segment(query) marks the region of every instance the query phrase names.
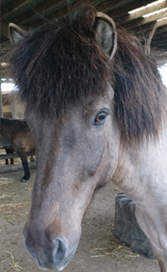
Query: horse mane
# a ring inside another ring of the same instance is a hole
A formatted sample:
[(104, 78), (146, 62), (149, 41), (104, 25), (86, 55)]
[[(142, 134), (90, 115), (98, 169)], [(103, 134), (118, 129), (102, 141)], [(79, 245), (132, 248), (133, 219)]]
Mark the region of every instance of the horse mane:
[(118, 46), (117, 51), (113, 59), (109, 63), (109, 59), (106, 55), (99, 47), (96, 40), (96, 36), (94, 25), (96, 10), (88, 5), (83, 5), (67, 15), (57, 20), (52, 21), (32, 31), (26, 33), (23, 40), (15, 45), (11, 53), (10, 60), (13, 77), (20, 90), (21, 97), (32, 110), (38, 110), (42, 113), (46, 113), (55, 114), (59, 117), (60, 112), (65, 111), (68, 105), (80, 100), (82, 104), (87, 98), (104, 93), (106, 88), (106, 81), (110, 82), (114, 89), (115, 112), (122, 136), (126, 140), (134, 140), (139, 142), (146, 137), (150, 137), (157, 138), (161, 129), (166, 108), (166, 98), (165, 89), (162, 84), (155, 60), (151, 57), (145, 56), (143, 47), (135, 37), (124, 29), (117, 28), (118, 38)]
[(136, 140), (137, 143), (144, 138), (157, 138), (160, 132), (165, 119), (166, 111), (166, 90), (162, 83), (154, 55), (145, 56), (144, 47), (136, 37), (122, 28), (117, 28), (118, 38), (118, 46), (114, 61), (114, 68), (115, 84), (114, 88), (115, 96), (115, 111), (121, 132), (122, 136), (125, 140)]

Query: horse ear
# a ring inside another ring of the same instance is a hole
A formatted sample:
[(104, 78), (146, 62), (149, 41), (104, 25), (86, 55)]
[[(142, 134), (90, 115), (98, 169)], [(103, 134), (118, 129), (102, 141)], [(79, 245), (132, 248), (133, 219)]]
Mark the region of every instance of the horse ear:
[(117, 36), (116, 27), (114, 21), (107, 15), (101, 12), (97, 12), (95, 24), (96, 32), (96, 38), (99, 44), (104, 51), (106, 53), (112, 58), (116, 51), (117, 45)]
[(12, 44), (15, 44), (22, 40), (25, 33), (25, 31), (24, 31), (19, 27), (15, 24), (14, 23), (10, 23), (8, 29), (9, 37)]

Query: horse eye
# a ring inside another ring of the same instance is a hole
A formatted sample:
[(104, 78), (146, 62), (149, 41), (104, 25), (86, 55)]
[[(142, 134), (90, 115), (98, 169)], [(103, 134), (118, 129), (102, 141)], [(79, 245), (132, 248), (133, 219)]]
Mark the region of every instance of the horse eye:
[(94, 124), (96, 125), (100, 125), (104, 123), (106, 118), (107, 114), (106, 112), (102, 112), (98, 113), (95, 119)]

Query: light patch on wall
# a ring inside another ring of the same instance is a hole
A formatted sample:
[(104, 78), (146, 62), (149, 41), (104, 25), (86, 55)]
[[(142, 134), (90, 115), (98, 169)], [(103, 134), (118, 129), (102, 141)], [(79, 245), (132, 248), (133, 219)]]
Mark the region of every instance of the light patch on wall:
[(2, 93), (8, 93), (12, 91), (14, 87), (15, 84), (11, 82), (4, 82), (2, 83), (1, 84), (1, 89)]
[(167, 88), (167, 64), (164, 65), (158, 68), (161, 76), (162, 78), (163, 83)]

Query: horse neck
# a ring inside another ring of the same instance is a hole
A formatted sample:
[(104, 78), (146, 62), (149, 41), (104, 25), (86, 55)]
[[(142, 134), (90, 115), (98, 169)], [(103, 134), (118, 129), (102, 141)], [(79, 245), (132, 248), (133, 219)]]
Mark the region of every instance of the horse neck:
[(0, 134), (5, 138), (10, 141), (11, 139), (11, 137), (13, 133), (13, 129), (14, 125), (13, 127), (13, 122), (10, 120), (2, 118), (0, 118)]

